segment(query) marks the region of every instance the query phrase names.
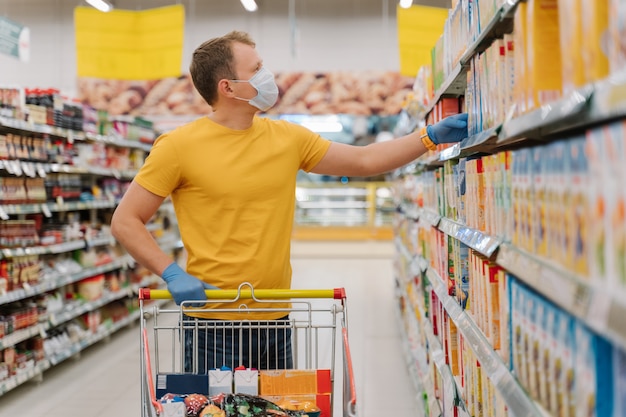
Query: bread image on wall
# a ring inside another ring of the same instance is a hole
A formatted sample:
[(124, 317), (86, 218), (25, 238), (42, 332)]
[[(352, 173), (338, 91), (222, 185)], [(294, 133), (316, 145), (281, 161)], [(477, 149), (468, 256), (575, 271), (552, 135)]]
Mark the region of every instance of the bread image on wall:
[[(360, 72), (338, 72), (324, 73), (302, 72), (285, 72), (276, 74), (276, 80), (280, 93), (278, 103), (267, 113), (272, 114), (306, 114), (317, 115), (340, 114), (369, 116), (374, 115), (386, 116), (398, 114), (408, 93), (411, 91), (414, 80), (391, 71), (364, 71)], [(180, 77), (149, 81), (129, 81), (80, 78), (78, 82), (78, 89), (82, 102), (97, 109), (106, 110), (112, 115), (159, 116), (182, 115), (203, 115), (211, 112), (211, 108), (196, 91), (188, 74)]]

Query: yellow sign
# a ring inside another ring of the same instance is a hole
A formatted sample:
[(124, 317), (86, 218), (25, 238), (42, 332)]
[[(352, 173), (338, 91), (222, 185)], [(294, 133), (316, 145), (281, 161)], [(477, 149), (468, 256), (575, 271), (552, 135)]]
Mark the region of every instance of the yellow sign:
[(184, 33), (184, 6), (178, 5), (160, 8), (140, 11), (116, 10), (105, 13), (89, 7), (76, 7), (75, 12), (75, 30), (77, 58), (77, 76), (84, 77), (129, 80), (147, 80), (181, 76), (182, 57)]
[(403, 76), (415, 77), (420, 67), (431, 65), (431, 51), (436, 42), (443, 32), (445, 21), (448, 16), (448, 9), (438, 8), (414, 5), (406, 9), (397, 6), (397, 19), (398, 39), (400, 62), (400, 71)]

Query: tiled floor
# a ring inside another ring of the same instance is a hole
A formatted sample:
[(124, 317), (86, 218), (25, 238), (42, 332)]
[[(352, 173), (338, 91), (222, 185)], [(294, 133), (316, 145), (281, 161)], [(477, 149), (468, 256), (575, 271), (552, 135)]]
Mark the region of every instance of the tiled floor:
[[(392, 261), (393, 247), (391, 243), (364, 242), (354, 243), (314, 243), (294, 242), (293, 251), (294, 288), (311, 288), (344, 287), (348, 293), (349, 330), (356, 380), (359, 417), (389, 416), (407, 417), (416, 415), (414, 394), (403, 359), (399, 330), (394, 314)], [(46, 372), (42, 383), (27, 383), (0, 397), (0, 417), (23, 415), (34, 417), (140, 417), (139, 358), (139, 326), (133, 326), (114, 335), (109, 342), (99, 344), (82, 353), (81, 357), (67, 362)]]

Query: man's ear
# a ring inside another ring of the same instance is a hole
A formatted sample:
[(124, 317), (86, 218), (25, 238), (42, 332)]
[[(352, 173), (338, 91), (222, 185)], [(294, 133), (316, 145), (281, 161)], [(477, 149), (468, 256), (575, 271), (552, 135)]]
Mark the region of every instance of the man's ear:
[(219, 94), (224, 96), (233, 97), (235, 93), (234, 92), (231, 87), (231, 83), (227, 80), (223, 79), (218, 82), (217, 90), (218, 89)]

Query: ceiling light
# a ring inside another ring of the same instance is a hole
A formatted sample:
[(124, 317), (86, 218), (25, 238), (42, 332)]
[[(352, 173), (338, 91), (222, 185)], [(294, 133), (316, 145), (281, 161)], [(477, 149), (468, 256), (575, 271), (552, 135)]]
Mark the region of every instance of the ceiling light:
[(403, 8), (409, 8), (412, 6), (413, 0), (400, 0), (399, 5)]
[(103, 0), (86, 0), (87, 3), (98, 10), (104, 12), (108, 12), (112, 10), (113, 8), (112, 4), (107, 1)]
[(256, 3), (255, 0), (241, 0), (241, 2), (243, 6), (247, 11), (252, 12), (256, 11), (258, 8)]

